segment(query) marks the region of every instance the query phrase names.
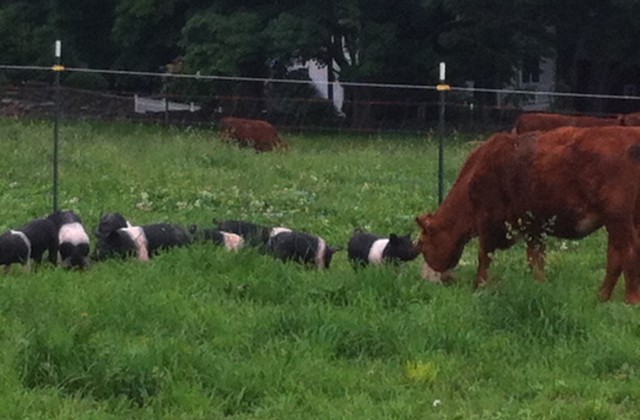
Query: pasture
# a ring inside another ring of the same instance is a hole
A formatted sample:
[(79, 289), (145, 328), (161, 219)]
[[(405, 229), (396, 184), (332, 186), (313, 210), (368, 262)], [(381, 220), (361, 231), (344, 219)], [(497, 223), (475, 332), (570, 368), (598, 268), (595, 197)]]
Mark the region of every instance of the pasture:
[[(401, 267), (370, 267), (355, 273), (348, 264), (345, 250), (336, 255), (329, 271), (312, 271), (245, 249), (235, 254), (207, 244), (167, 252), (146, 264), (133, 260), (100, 262), (83, 272), (45, 266), (30, 274), (17, 267), (0, 279), (0, 418), (331, 419), (541, 419), (635, 419), (640, 401), (640, 315), (637, 308), (623, 304), (620, 284), (610, 303), (598, 303), (596, 293), (604, 274), (605, 240), (601, 231), (581, 241), (549, 241), (547, 284), (535, 284), (526, 266), (523, 245), (496, 254), (490, 286), (474, 294), (471, 289), (476, 263), (475, 241), (468, 245), (456, 274), (459, 282), (447, 287), (427, 283), (420, 278), (421, 258)], [(288, 152), (258, 154), (221, 143), (213, 130), (173, 129), (125, 124), (78, 123), (61, 125), (60, 208), (77, 211), (89, 231), (95, 229), (101, 212), (118, 211), (137, 224), (164, 222), (209, 225), (212, 219), (245, 219), (271, 225), (283, 225), (321, 235), (332, 245), (345, 246), (357, 226), (379, 233), (417, 234), (416, 215), (437, 207), (437, 145), (434, 139), (407, 136), (283, 135), (291, 147)], [(51, 212), (51, 124), (0, 120), (1, 167), (0, 224), (2, 231)], [(449, 188), (472, 145), (464, 138), (447, 139), (445, 179)]]

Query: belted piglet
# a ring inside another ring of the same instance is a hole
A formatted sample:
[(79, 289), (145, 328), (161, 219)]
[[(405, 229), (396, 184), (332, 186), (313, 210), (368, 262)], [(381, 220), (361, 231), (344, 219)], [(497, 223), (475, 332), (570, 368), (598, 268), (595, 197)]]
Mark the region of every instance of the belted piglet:
[(329, 268), (333, 255), (339, 250), (328, 245), (324, 239), (318, 236), (285, 228), (275, 228), (273, 234), (269, 239), (266, 246), (267, 252), (275, 257), (284, 261), (294, 261), (303, 264), (317, 267), (318, 268)]
[(410, 235), (404, 236), (399, 236), (392, 233), (387, 237), (383, 237), (372, 233), (357, 231), (353, 235), (348, 244), (348, 258), (354, 267), (368, 265), (366, 264), (380, 265), (386, 262), (400, 263), (401, 262), (414, 260), (419, 255), (419, 251), (411, 240)]

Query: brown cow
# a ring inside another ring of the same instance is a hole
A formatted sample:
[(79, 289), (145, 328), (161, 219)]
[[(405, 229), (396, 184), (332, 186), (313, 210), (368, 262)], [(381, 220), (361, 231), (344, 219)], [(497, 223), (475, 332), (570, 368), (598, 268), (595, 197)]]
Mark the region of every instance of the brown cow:
[(280, 137), (275, 127), (268, 122), (263, 120), (244, 119), (233, 117), (223, 117), (221, 120), (223, 138), (236, 141), (242, 147), (252, 147), (258, 152), (269, 151), (276, 149), (286, 149), (288, 146)]
[(513, 133), (518, 134), (535, 131), (548, 131), (556, 128), (569, 126), (580, 127), (610, 126), (623, 125), (623, 116), (611, 117), (597, 117), (582, 115), (568, 115), (548, 113), (528, 112), (518, 116), (513, 129)]
[(608, 233), (608, 246), (606, 274), (599, 292), (601, 300), (609, 300), (621, 272), (626, 278), (626, 302), (640, 304), (640, 241), (638, 237), (640, 226), (640, 128), (614, 127), (584, 128), (566, 127), (547, 132), (528, 133), (520, 136), (504, 133), (494, 135), (470, 154), (449, 194), (435, 214), (423, 214), (415, 219), (422, 229), (418, 245), (425, 259), (424, 276), (432, 280), (447, 278), (460, 259), (464, 246), (473, 237), (479, 237), (479, 257), (475, 287), (487, 282), (489, 268), (494, 250), (508, 248), (518, 239), (526, 240), (528, 261), (537, 280), (544, 280), (544, 237), (548, 235), (563, 238), (575, 239), (585, 237), (604, 225)]

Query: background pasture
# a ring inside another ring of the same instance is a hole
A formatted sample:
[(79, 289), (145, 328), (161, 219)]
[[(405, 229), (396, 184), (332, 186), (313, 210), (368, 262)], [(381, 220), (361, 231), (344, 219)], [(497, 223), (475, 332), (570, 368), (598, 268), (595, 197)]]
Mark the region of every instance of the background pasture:
[[(396, 419), (423, 418), (478, 419), (516, 418), (595, 419), (636, 418), (640, 395), (639, 309), (622, 304), (619, 290), (611, 303), (601, 304), (594, 298), (604, 272), (604, 235), (600, 232), (580, 242), (550, 241), (548, 284), (535, 284), (526, 267), (522, 246), (498, 254), (490, 287), (472, 294), (471, 283), (475, 270), (475, 242), (468, 246), (457, 272), (459, 283), (449, 287), (434, 286), (419, 279), (420, 260), (398, 268), (368, 268), (356, 273), (348, 265), (345, 252), (337, 254), (330, 270), (317, 272), (282, 263), (249, 249), (233, 254), (208, 244), (167, 252), (149, 263), (108, 261), (81, 273), (47, 266), (29, 274), (17, 268), (0, 279), (0, 416), (4, 418), (209, 418), (266, 419), (299, 418)], [(437, 207), (437, 144), (430, 139), (393, 136), (288, 135), (289, 153), (258, 154), (220, 143), (215, 132), (118, 124), (80, 123), (61, 127), (60, 207), (77, 211), (92, 231), (102, 211), (120, 211), (135, 223), (169, 222), (208, 225), (213, 218), (243, 218), (267, 224), (288, 226), (323, 235), (331, 244), (345, 246), (355, 226), (378, 232), (417, 233), (414, 216)], [(47, 214), (51, 208), (51, 126), (47, 123), (0, 120), (0, 171), (0, 226), (3, 230)], [(450, 138), (446, 150), (446, 180), (449, 188), (471, 146), (466, 138)]]

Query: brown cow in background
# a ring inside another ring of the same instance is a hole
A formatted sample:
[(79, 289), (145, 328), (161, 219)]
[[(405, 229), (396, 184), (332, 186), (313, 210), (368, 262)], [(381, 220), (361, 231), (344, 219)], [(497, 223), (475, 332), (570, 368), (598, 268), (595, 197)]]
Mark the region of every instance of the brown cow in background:
[(423, 276), (432, 280), (445, 279), (457, 264), (467, 242), (474, 237), (479, 237), (479, 251), (476, 287), (486, 283), (493, 252), (497, 249), (506, 249), (519, 239), (526, 241), (528, 261), (537, 279), (544, 280), (544, 237), (548, 235), (562, 238), (575, 239), (585, 237), (604, 225), (608, 234), (606, 275), (598, 293), (602, 300), (609, 300), (620, 275), (624, 274), (626, 282), (626, 302), (640, 304), (640, 128), (614, 127), (583, 128), (567, 127), (552, 131), (525, 134), (520, 136), (504, 133), (494, 135), (471, 153), (446, 199), (434, 214), (423, 214), (416, 219), (422, 230), (418, 243), (425, 260)]
[(277, 149), (285, 149), (289, 147), (280, 137), (275, 127), (268, 122), (263, 120), (257, 120), (232, 117), (223, 117), (220, 121), (222, 128), (222, 133), (223, 139), (235, 141), (242, 147), (252, 147), (257, 151), (262, 152)]
[(609, 117), (597, 117), (582, 115), (570, 115), (536, 112), (527, 112), (518, 116), (514, 125), (513, 134), (520, 134), (535, 131), (548, 131), (556, 128), (569, 126), (578, 127), (613, 126), (623, 125), (623, 116)]

